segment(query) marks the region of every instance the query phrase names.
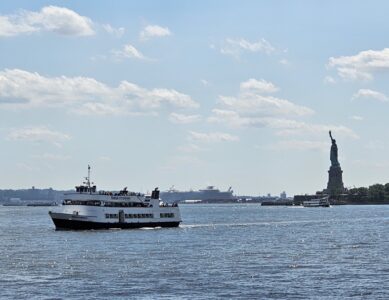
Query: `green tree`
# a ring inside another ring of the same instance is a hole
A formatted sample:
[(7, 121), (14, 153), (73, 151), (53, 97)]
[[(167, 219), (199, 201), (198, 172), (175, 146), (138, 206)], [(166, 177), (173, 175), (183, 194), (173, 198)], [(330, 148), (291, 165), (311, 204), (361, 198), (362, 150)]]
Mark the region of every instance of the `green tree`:
[(384, 185), (385, 197), (384, 195), (385, 201), (387, 204), (389, 201), (389, 183), (387, 183)]
[(369, 187), (368, 192), (369, 200), (381, 201), (384, 200), (385, 196), (385, 186), (381, 184), (375, 184), (370, 186)]

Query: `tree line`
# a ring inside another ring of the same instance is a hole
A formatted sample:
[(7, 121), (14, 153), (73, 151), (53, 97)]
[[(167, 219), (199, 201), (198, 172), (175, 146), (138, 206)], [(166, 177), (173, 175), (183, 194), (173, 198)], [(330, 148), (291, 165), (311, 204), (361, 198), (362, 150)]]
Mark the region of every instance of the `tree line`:
[(382, 203), (389, 203), (389, 183), (385, 183), (387, 184), (374, 184), (368, 187), (364, 187), (352, 188), (348, 190), (348, 200), (356, 203), (360, 202), (363, 203), (367, 202)]

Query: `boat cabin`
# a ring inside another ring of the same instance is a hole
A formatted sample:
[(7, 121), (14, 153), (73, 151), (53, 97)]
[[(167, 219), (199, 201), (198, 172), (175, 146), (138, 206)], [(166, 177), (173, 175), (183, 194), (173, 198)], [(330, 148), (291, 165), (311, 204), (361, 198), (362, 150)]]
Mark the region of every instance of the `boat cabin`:
[(77, 193), (95, 193), (96, 191), (96, 185), (92, 186), (79, 185), (81, 186), (76, 186), (75, 188)]

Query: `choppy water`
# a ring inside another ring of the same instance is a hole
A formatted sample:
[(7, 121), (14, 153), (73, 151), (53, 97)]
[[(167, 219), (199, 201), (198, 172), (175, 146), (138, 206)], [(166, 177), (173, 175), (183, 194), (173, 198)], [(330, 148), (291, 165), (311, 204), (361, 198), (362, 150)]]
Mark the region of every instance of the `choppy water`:
[(216, 299), (379, 299), (389, 299), (389, 206), (348, 206), (325, 208), (261, 207), (257, 205), (180, 205), (183, 221), (181, 228), (165, 229), (116, 230), (96, 231), (55, 231), (47, 212), (50, 208), (34, 207), (0, 207), (0, 299)]

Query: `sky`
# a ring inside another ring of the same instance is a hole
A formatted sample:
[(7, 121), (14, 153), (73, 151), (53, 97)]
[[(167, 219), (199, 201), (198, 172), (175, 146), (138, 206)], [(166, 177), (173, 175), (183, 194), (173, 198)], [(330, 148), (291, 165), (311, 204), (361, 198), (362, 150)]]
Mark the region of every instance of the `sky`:
[(388, 1), (199, 1), (167, 0), (163, 1), (1, 1), (0, 9), (0, 188), (27, 188), (33, 186), (40, 188), (70, 189), (81, 182), (89, 163), (92, 168), (92, 179), (100, 189), (119, 189), (125, 186), (134, 191), (147, 192), (156, 187), (165, 190), (173, 186), (179, 190), (198, 189), (212, 184), (224, 191), (231, 186), (238, 195), (278, 194), (285, 190), (288, 195), (312, 193), (326, 187), (330, 162), (330, 129), (337, 142), (345, 187), (349, 188), (389, 182), (389, 84), (389, 23), (387, 16), (389, 5)]

